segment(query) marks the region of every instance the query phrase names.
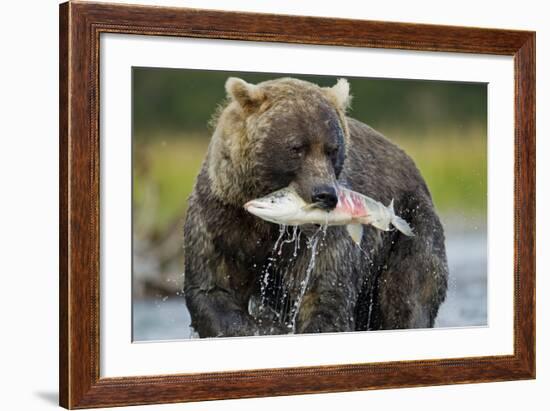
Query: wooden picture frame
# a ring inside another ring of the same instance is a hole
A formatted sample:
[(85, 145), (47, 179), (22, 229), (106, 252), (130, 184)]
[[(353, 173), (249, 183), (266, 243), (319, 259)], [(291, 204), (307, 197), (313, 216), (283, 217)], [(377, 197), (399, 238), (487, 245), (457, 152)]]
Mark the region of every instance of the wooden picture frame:
[[(198, 10), (194, 9), (68, 2), (60, 5), (60, 323), (60, 405), (67, 408), (84, 408), (329, 392), (527, 379), (535, 378), (535, 32), (413, 24)], [(446, 52), (477, 53), (513, 56), (515, 77), (514, 282), (514, 355), (452, 359), (424, 360), (227, 372), (115, 378), (100, 378), (99, 361), (99, 248), (100, 244), (99, 195), (99, 54), (101, 33), (107, 33), (281, 42), (291, 43)]]

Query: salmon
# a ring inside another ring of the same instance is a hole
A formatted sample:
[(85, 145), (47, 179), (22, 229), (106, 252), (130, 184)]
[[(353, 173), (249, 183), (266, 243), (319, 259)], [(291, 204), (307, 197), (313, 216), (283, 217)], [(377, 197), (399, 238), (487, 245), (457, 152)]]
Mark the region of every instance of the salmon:
[(407, 236), (414, 236), (413, 230), (405, 220), (395, 214), (393, 199), (388, 206), (367, 196), (343, 187), (337, 187), (338, 202), (335, 208), (331, 210), (326, 210), (313, 203), (308, 203), (299, 196), (295, 189), (289, 186), (257, 199), (248, 202), (243, 206), (248, 212), (266, 221), (280, 225), (297, 226), (308, 224), (314, 224), (331, 226), (338, 225), (345, 225), (349, 234), (356, 244), (360, 244), (363, 234), (363, 225), (370, 225), (382, 231), (389, 231), (392, 226)]

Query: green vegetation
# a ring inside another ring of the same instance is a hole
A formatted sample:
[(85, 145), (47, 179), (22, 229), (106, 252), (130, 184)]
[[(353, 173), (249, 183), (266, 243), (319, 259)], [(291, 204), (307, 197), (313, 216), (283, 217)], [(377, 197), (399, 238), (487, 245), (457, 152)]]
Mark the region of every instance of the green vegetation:
[(148, 143), (139, 146), (140, 154), (134, 156), (134, 188), (133, 193), (135, 210), (146, 208), (154, 213), (155, 220), (152, 226), (161, 231), (168, 227), (176, 219), (182, 218), (187, 207), (187, 200), (192, 191), (195, 179), (199, 171), (208, 146), (208, 138), (198, 138), (194, 135), (186, 136), (175, 136), (171, 135), (152, 139), (152, 143)]
[(485, 131), (475, 129), (459, 133), (447, 130), (435, 131), (419, 139), (401, 136), (398, 132), (386, 134), (413, 158), (425, 179), (429, 188), (438, 211), (444, 214), (457, 213), (471, 215), (479, 215), (485, 212), (487, 204), (487, 175), (486, 144)]

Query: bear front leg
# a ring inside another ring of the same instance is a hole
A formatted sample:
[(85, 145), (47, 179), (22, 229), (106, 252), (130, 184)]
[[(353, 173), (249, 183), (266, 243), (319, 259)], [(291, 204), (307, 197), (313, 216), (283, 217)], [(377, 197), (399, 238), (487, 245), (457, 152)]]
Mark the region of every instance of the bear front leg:
[(346, 302), (342, 296), (338, 294), (329, 292), (319, 294), (315, 293), (310, 293), (305, 296), (296, 321), (296, 333), (346, 332), (354, 330), (354, 319), (349, 313)]
[[(200, 211), (204, 209), (192, 196), (184, 229), (185, 274), (184, 283), (184, 292), (186, 303), (192, 319), (191, 325), (201, 338), (210, 337), (247, 336), (261, 334), (258, 326), (248, 311), (248, 299), (254, 278), (236, 266), (234, 257), (216, 245), (215, 236), (210, 232), (207, 217)], [(209, 215), (217, 210), (209, 210)], [(212, 202), (205, 202), (206, 206)]]
[[(355, 330), (355, 322), (354, 311), (360, 284), (357, 273), (357, 265), (362, 257), (359, 248), (355, 246), (343, 227), (335, 226), (329, 228), (320, 240), (313, 267), (304, 295), (297, 312), (294, 327), (296, 333), (348, 332)], [(305, 254), (295, 268), (297, 273), (306, 273), (312, 263), (312, 256), (310, 252)], [(299, 277), (295, 283), (301, 285), (306, 278)], [(295, 291), (298, 300), (301, 290)]]
[(192, 326), (198, 333), (201, 338), (208, 337), (220, 337), (243, 336), (257, 335), (261, 333), (254, 320), (248, 313), (229, 292), (221, 288), (215, 287), (208, 289), (203, 289), (190, 287), (185, 290), (186, 302), (192, 318)]
[(340, 279), (338, 281), (336, 275), (324, 274), (318, 276), (311, 288), (305, 294), (297, 315), (295, 327), (296, 333), (348, 332), (355, 330), (354, 307), (354, 303), (356, 300), (356, 292), (351, 282)]
[(377, 286), (377, 301), (373, 313), (373, 322), (372, 327), (378, 329), (432, 328), (439, 309), (446, 296), (448, 272), (443, 230), (438, 218), (430, 204), (421, 203), (418, 207), (410, 207), (418, 211), (413, 222), (415, 237), (406, 237), (399, 233), (394, 233), (394, 245), (385, 268), (380, 274)]

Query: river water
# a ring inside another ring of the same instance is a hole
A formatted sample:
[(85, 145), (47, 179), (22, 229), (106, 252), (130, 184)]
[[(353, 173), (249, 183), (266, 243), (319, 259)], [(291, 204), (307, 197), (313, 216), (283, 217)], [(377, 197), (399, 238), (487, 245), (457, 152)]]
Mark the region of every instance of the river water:
[[(446, 246), (450, 273), (448, 294), (446, 300), (442, 305), (435, 323), (435, 327), (459, 327), (482, 326), (487, 324), (487, 241), (484, 229), (454, 234), (448, 238)], [(133, 307), (133, 341), (144, 341), (185, 339), (194, 337), (190, 326), (190, 317), (183, 298), (179, 296), (161, 297), (155, 299), (135, 300)]]

